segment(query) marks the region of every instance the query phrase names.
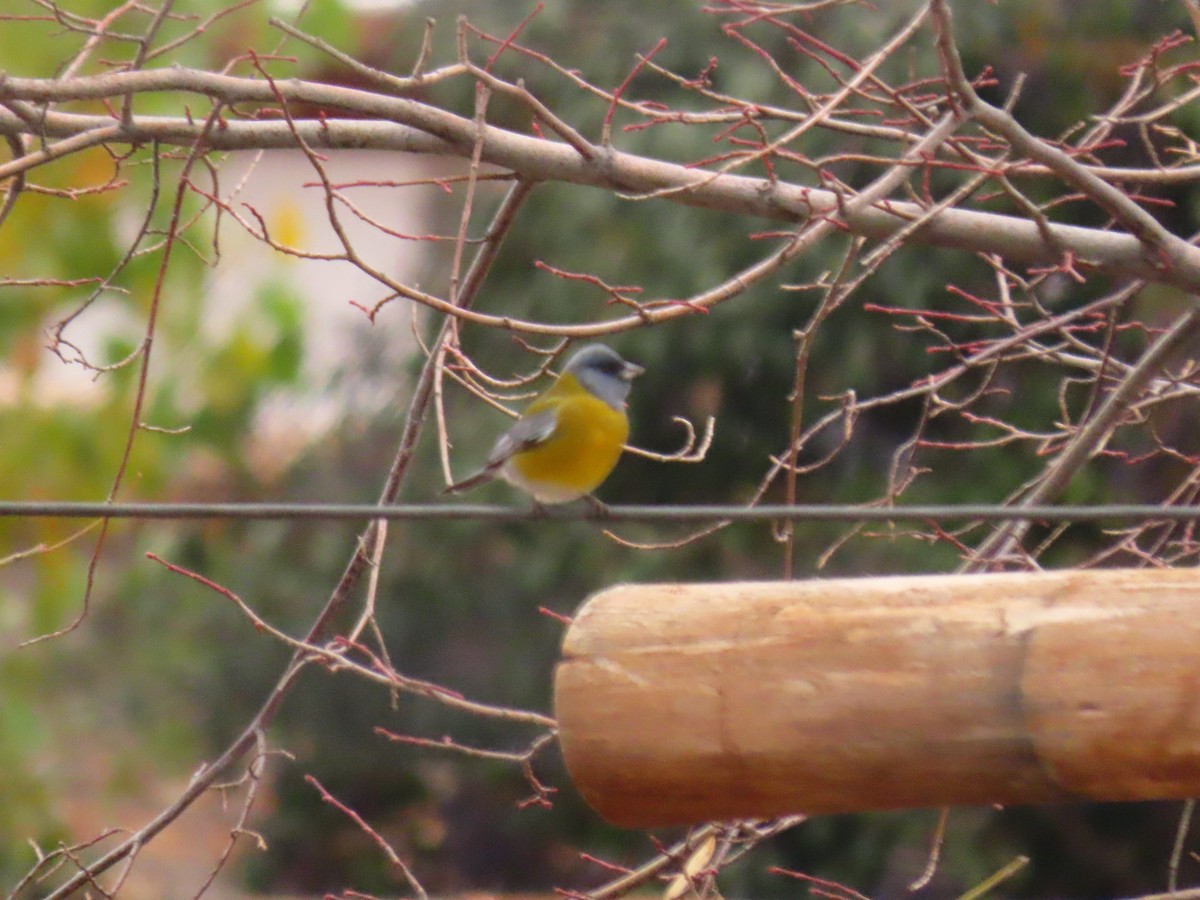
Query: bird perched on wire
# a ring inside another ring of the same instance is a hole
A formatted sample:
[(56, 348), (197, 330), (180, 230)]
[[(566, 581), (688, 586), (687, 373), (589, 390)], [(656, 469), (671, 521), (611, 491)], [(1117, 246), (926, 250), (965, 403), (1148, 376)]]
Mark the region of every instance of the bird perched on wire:
[(447, 493), (458, 493), (499, 477), (529, 493), (538, 504), (561, 503), (589, 495), (604, 481), (615, 466), (630, 431), (625, 407), (632, 381), (645, 369), (626, 360), (606, 346), (593, 343), (574, 352), (554, 384), (528, 405), (514, 425), (497, 439), (482, 470), (446, 488)]

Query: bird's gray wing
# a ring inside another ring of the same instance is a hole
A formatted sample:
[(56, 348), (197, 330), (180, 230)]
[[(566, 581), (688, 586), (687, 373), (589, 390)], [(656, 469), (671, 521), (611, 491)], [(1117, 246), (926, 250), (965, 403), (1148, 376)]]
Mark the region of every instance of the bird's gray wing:
[(556, 428), (558, 419), (556, 407), (552, 406), (522, 417), (506, 432), (497, 439), (483, 468), (470, 476), (446, 487), (445, 493), (456, 493), (470, 489), (491, 480), (513, 455), (543, 442), (552, 436)]
[(489, 455), (486, 468), (493, 469), (501, 465), (515, 454), (528, 449), (547, 440), (555, 432), (558, 417), (556, 408), (551, 407), (522, 417), (507, 431), (498, 438)]

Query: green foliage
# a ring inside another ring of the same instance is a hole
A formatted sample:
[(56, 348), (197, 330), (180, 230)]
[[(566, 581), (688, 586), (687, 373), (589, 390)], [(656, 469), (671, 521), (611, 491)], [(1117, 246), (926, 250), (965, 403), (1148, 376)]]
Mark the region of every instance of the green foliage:
[[(4, 286), (0, 311), (0, 351), (6, 364), (0, 418), (0, 495), (8, 499), (99, 499), (108, 495), (123, 465), (126, 473), (118, 497), (163, 498), (194, 475), (198, 463), (214, 452), (250, 486), (245, 444), (263, 404), (277, 392), (297, 388), (304, 351), (302, 314), (296, 299), (278, 284), (267, 284), (231, 330), (208, 326), (218, 307), (207, 294), (207, 260), (188, 246), (203, 246), (212, 215), (199, 218), (175, 249), (168, 272), (161, 274), (161, 237), (171, 205), (160, 201), (144, 243), (154, 248), (125, 260), (130, 224), (142, 221), (153, 175), (143, 149), (121, 166), (127, 186), (65, 196), (33, 191), (23, 193), (0, 234), (0, 261), (6, 276), (26, 282)], [(57, 641), (0, 653), (0, 768), (7, 773), (0, 787), (0, 876), (10, 881), (32, 864), (22, 847), (27, 836), (51, 846), (65, 834), (57, 822), (64, 800), (54, 790), (62, 776), (46, 741), (55, 747), (86, 719), (55, 705), (56, 724), (50, 735), (38, 725), (48, 714), (50, 674), (65, 661)], [(156, 594), (145, 599), (168, 618), (149, 630), (115, 628), (120, 655), (98, 638), (69, 669), (100, 696), (110, 694), (159, 759), (193, 764), (197, 721), (161, 713), (177, 707), (183, 681), (144, 677), (158, 665), (206, 667), (208, 644), (188, 645), (189, 629), (175, 629), (180, 612)], [(80, 613), (97, 530), (80, 535), (81, 522), (0, 519), (0, 556), (67, 544), (5, 565), (0, 586), (0, 607), (10, 612), (8, 642), (62, 628)], [(136, 530), (114, 523), (107, 540), (88, 625), (105, 634), (108, 597), (137, 598), (138, 570), (119, 550)], [(36, 185), (58, 192), (101, 188), (114, 178), (112, 159), (96, 149), (35, 170)], [(146, 322), (157, 295), (158, 309), (142, 423), (183, 433), (139, 431), (130, 445), (130, 431), (140, 380)], [(62, 331), (61, 360), (45, 350), (48, 331), (80, 312)], [(93, 366), (118, 366), (111, 370), (86, 372), (79, 366), (77, 343)], [(184, 222), (200, 210), (199, 200), (184, 204)], [(178, 164), (165, 163), (161, 183), (167, 186)], [(62, 48), (69, 39), (59, 33), (53, 46)], [(46, 57), (46, 38), (33, 41)], [(112, 278), (109, 287), (99, 291), (100, 278)]]
[[(0, 772), (4, 772), (2, 783), (4, 800), (0, 807), (0, 857), (0, 876), (13, 881), (35, 862), (26, 839), (36, 840), (40, 846), (50, 846), (63, 837), (61, 826), (47, 813), (62, 786), (49, 776), (58, 751), (56, 723), (46, 720), (38, 692), (30, 689), (33, 684), (44, 688), (56, 685), (52, 673), (31, 657), (7, 652), (0, 655)], [(0, 592), (0, 612), (8, 627), (21, 619), (20, 610), (28, 607), (30, 599), (3, 588)]]

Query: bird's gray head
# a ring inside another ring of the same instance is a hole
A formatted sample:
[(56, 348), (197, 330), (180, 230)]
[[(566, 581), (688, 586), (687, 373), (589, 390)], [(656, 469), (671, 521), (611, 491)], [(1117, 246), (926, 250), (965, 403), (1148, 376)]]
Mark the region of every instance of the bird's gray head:
[(580, 349), (571, 356), (563, 370), (564, 374), (570, 373), (576, 377), (583, 386), (615, 409), (622, 409), (630, 391), (632, 380), (645, 371), (642, 367), (627, 361), (609, 347), (598, 344), (591, 344)]

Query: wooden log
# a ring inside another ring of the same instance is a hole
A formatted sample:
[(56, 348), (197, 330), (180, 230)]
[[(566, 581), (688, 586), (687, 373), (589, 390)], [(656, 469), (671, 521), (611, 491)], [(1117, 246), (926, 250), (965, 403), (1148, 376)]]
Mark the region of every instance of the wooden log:
[(787, 814), (972, 804), (1200, 797), (1200, 578), (1194, 569), (1172, 570), (1101, 570), (748, 583), (620, 586), (601, 592), (584, 604), (567, 633), (555, 681), (555, 702), (565, 763), (582, 796), (614, 824), (642, 827)]

